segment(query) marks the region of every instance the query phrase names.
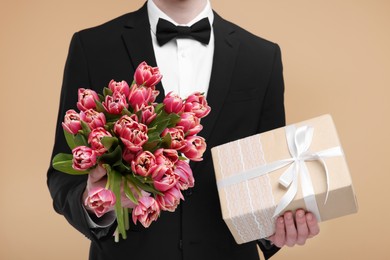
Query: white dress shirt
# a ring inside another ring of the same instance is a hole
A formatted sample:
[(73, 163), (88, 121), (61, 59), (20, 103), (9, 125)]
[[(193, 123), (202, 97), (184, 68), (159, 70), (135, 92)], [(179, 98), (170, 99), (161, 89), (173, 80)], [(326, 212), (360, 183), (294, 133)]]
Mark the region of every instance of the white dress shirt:
[(176, 38), (161, 46), (158, 43), (156, 37), (156, 28), (159, 18), (164, 19), (176, 25), (186, 26), (190, 26), (202, 19), (208, 17), (211, 26), (213, 23), (214, 15), (209, 0), (204, 9), (191, 21), (187, 24), (179, 24), (172, 19), (158, 8), (152, 0), (147, 1), (147, 7), (150, 25), (152, 41), (157, 64), (163, 77), (162, 83), (166, 95), (170, 90), (176, 93), (183, 98), (196, 91), (207, 93), (211, 74), (214, 49), (214, 38), (212, 26), (209, 44), (203, 44), (191, 38)]

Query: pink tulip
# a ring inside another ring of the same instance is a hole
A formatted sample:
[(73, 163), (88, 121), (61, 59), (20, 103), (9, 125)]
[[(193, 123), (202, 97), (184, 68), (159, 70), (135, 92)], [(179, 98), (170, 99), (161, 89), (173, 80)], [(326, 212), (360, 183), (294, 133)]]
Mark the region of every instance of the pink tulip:
[(141, 123), (148, 125), (156, 118), (157, 114), (155, 113), (155, 109), (153, 105), (148, 105), (150, 106), (145, 106), (141, 108), (141, 113), (142, 111), (141, 118)]
[(136, 114), (132, 114), (131, 116), (126, 115), (122, 116), (119, 120), (115, 122), (114, 129), (115, 134), (119, 135), (119, 137), (124, 130), (125, 129), (130, 126), (130, 127), (135, 124), (138, 124), (138, 118)]
[(171, 137), (171, 143), (170, 148), (175, 150), (179, 150), (183, 148), (186, 144), (184, 137), (185, 138), (183, 130), (183, 127), (179, 126), (175, 128), (167, 128), (162, 132), (161, 137), (163, 137), (167, 135), (168, 133)]
[(165, 172), (161, 179), (154, 179), (154, 181), (153, 183), (155, 188), (160, 191), (164, 192), (172, 188), (177, 185), (179, 180), (179, 176), (174, 172), (170, 169), (169, 170)]
[(102, 216), (107, 212), (113, 210), (116, 200), (114, 193), (110, 190), (106, 189), (103, 187), (93, 187), (88, 193), (88, 195), (85, 201), (85, 205), (95, 213), (97, 217), (101, 217)]
[(114, 127), (114, 131), (117, 135), (121, 135), (122, 131), (129, 126), (131, 127), (131, 125), (139, 123), (138, 122), (138, 118), (136, 114), (132, 114), (131, 116), (125, 115), (120, 118), (115, 124)]
[(169, 92), (165, 97), (163, 101), (164, 106), (164, 110), (168, 113), (172, 113), (179, 114), (183, 112), (184, 110), (184, 104), (182, 99), (178, 95), (173, 93), (174, 92)]
[(72, 109), (67, 111), (64, 117), (64, 121), (62, 124), (64, 130), (72, 134), (77, 134), (80, 129), (81, 131), (80, 115), (74, 110)]
[(81, 171), (86, 170), (92, 167), (96, 164), (96, 155), (95, 151), (90, 148), (86, 146), (78, 146), (72, 150), (73, 158), (72, 162), (72, 166), (75, 170), (79, 170)]
[(105, 115), (102, 113), (100, 113), (92, 109), (88, 109), (88, 110), (80, 112), (80, 116), (81, 120), (88, 124), (88, 125), (90, 128), (92, 130), (98, 127), (104, 127), (106, 120)]
[(205, 152), (206, 148), (206, 144), (205, 139), (199, 136), (190, 136), (186, 138), (186, 145), (181, 151), (187, 158), (193, 161), (201, 161), (202, 159), (203, 153)]
[(186, 190), (193, 187), (195, 182), (192, 171), (188, 163), (184, 161), (178, 161), (175, 166), (174, 172), (179, 176), (178, 184), (181, 190)]
[(120, 138), (124, 144), (130, 151), (135, 152), (142, 150), (142, 145), (146, 143), (148, 139), (147, 132), (148, 130), (146, 125), (137, 122), (128, 116), (123, 116), (114, 124), (114, 132), (121, 137)]
[(142, 62), (137, 68), (134, 75), (134, 79), (137, 84), (145, 86), (149, 88), (153, 88), (154, 89), (156, 84), (157, 85), (160, 81), (162, 77), (162, 76), (159, 71), (159, 67), (153, 67), (149, 66), (146, 62)]
[(96, 106), (95, 100), (99, 100), (99, 98), (96, 92), (90, 89), (79, 88), (78, 91), (78, 99), (77, 106), (80, 111), (85, 111), (89, 109), (94, 109)]
[(150, 175), (151, 175), (153, 180), (161, 180), (165, 173), (172, 170), (171, 168), (164, 164), (156, 164), (155, 166), (150, 169)]
[(123, 159), (130, 164), (131, 164), (132, 160), (134, 160), (136, 156), (136, 154), (139, 152), (134, 152), (130, 150), (125, 147), (124, 147), (123, 151), (122, 156)]
[(148, 151), (144, 151), (137, 155), (137, 157), (131, 163), (131, 168), (134, 173), (145, 177), (151, 174), (151, 171), (156, 164), (156, 159), (154, 155), (150, 152)]
[(149, 88), (142, 86), (138, 86), (134, 84), (130, 89), (130, 94), (129, 92), (128, 99), (129, 103), (133, 109), (137, 111), (141, 109), (142, 107), (147, 106), (155, 101), (156, 97), (157, 96), (159, 92), (150, 88)]
[(205, 97), (200, 92), (196, 92), (191, 95), (185, 100), (184, 111), (187, 112), (193, 112), (197, 118), (202, 118), (206, 116), (210, 113), (211, 109), (207, 102)]
[(125, 146), (131, 151), (135, 152), (138, 151), (142, 150), (142, 145), (146, 143), (148, 139), (147, 132), (143, 129), (132, 129), (128, 128), (120, 137)]
[(180, 199), (184, 200), (184, 198), (180, 190), (175, 186), (165, 192), (164, 191), (164, 196), (158, 195), (157, 194), (156, 199), (161, 209), (167, 211), (174, 212), (180, 202)]
[(129, 94), (129, 86), (127, 82), (123, 80), (119, 82), (117, 82), (113, 80), (111, 80), (108, 85), (109, 89), (113, 92), (118, 92), (126, 96), (126, 98)]
[(114, 92), (112, 96), (108, 95), (106, 96), (105, 100), (102, 104), (106, 111), (111, 114), (121, 114), (121, 113), (124, 108), (128, 108), (128, 104), (125, 95), (117, 91), (115, 92)]
[(93, 150), (95, 150), (97, 156), (99, 156), (106, 152), (107, 150), (101, 142), (101, 139), (106, 136), (109, 137), (113, 136), (112, 135), (102, 127), (99, 127), (92, 130), (88, 137), (88, 142)]
[(138, 220), (145, 228), (148, 228), (152, 222), (157, 220), (160, 213), (160, 208), (158, 204), (154, 198), (149, 196), (144, 196), (146, 197), (142, 197), (138, 200), (139, 204), (133, 209), (132, 214), (132, 218), (135, 225)]
[(174, 164), (178, 161), (179, 157), (177, 151), (173, 149), (166, 149), (160, 148), (154, 152), (154, 155), (156, 159), (156, 163), (165, 165), (169, 168), (173, 168)]
[(202, 130), (203, 126), (200, 123), (200, 119), (197, 117), (196, 117), (194, 113), (190, 112), (185, 112), (180, 115), (180, 120), (177, 124), (177, 126), (182, 126), (183, 128), (183, 132), (184, 132), (186, 136), (190, 136), (194, 135), (198, 133)]

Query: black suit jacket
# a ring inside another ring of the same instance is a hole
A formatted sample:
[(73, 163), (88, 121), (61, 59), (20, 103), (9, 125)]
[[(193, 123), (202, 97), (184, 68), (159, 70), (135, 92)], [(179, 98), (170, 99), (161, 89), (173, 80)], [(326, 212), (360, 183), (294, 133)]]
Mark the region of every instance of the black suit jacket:
[[(199, 134), (206, 138), (208, 148), (204, 155), (204, 161), (192, 164), (196, 186), (185, 193), (185, 199), (174, 213), (163, 212), (160, 218), (147, 229), (132, 223), (127, 239), (115, 244), (112, 234), (115, 225), (107, 229), (89, 229), (80, 200), (86, 185), (87, 176), (72, 176), (55, 171), (51, 166), (48, 171), (48, 184), (55, 210), (62, 215), (77, 229), (91, 240), (90, 259), (115, 259), (154, 260), (198, 259), (250, 260), (259, 259), (256, 243), (236, 244), (222, 218), (210, 151), (211, 147), (254, 134), (283, 126), (285, 122), (283, 99), (284, 89), (280, 49), (277, 45), (253, 35), (239, 27), (223, 19), (215, 13), (215, 17), (213, 25), (215, 37), (215, 49), (210, 82), (207, 99), (213, 111), (201, 121), (205, 129)], [(99, 94), (111, 79), (131, 81), (135, 69), (140, 62), (144, 61), (153, 66), (157, 65), (154, 56), (146, 5), (139, 10), (122, 16), (97, 27), (75, 33), (72, 39), (65, 68), (53, 155), (62, 152), (69, 152), (63, 134), (61, 123), (67, 110), (75, 107), (77, 100), (77, 89), (81, 87), (95, 89)], [(267, 250), (262, 246), (265, 255), (269, 257), (277, 251), (276, 247)], [(160, 88), (159, 102), (163, 97), (163, 90), (160, 83)]]

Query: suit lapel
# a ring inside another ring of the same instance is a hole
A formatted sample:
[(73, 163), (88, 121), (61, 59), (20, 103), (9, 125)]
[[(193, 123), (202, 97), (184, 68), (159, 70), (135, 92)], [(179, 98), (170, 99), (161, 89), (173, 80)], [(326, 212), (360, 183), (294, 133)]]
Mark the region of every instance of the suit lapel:
[[(122, 35), (124, 41), (132, 64), (134, 69), (134, 71), (142, 61), (146, 61), (150, 66), (156, 67), (157, 65), (154, 52), (151, 35), (150, 34), (150, 26), (147, 11), (147, 7), (145, 3), (142, 8), (135, 12), (133, 16), (129, 19), (125, 25), (125, 29)], [(161, 102), (165, 96), (161, 81), (156, 87), (160, 92), (157, 98), (156, 102)]]
[(208, 92), (207, 96), (207, 100), (211, 108), (210, 114), (202, 120), (202, 124), (204, 127), (200, 135), (204, 137), (207, 141), (211, 136), (214, 127), (222, 108), (230, 88), (230, 83), (234, 68), (239, 46), (239, 42), (232, 37), (234, 34), (234, 29), (219, 16), (214, 11), (214, 21), (213, 26), (215, 41), (215, 45), (212, 69)]

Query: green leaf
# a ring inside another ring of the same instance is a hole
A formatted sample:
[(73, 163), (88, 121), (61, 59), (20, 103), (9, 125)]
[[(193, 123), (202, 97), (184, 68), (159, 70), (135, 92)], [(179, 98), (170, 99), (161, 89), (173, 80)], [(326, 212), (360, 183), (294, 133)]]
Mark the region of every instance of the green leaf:
[[(105, 97), (101, 94), (98, 93), (99, 101), (102, 102), (105, 100)], [(96, 104), (96, 99), (95, 102)]]
[(115, 122), (106, 122), (105, 127), (104, 125), (105, 130), (106, 130), (111, 133), (113, 133), (113, 129), (115, 124)]
[(116, 147), (118, 144), (119, 143), (118, 138), (115, 137), (105, 136), (102, 139), (101, 137), (101, 142), (107, 150), (110, 150), (111, 147)]
[(64, 131), (64, 135), (67, 143), (70, 149), (73, 150), (77, 145), (75, 143), (74, 139), (74, 135), (70, 133), (65, 130)]
[(53, 168), (57, 170), (68, 174), (75, 175), (81, 175), (88, 174), (88, 171), (80, 171), (73, 169), (72, 165), (72, 161), (73, 157), (71, 154), (58, 153), (53, 159), (52, 162)]
[[(95, 101), (96, 107), (96, 111), (99, 112), (104, 112), (102, 113), (106, 112), (104, 107), (100, 101), (96, 100)], [(103, 99), (104, 101), (104, 96)]]
[(153, 132), (155, 132), (157, 128), (157, 126), (149, 127), (148, 125), (148, 133)]
[(134, 188), (140, 198), (142, 195), (142, 193), (140, 189), (133, 183), (131, 177), (130, 179), (128, 175), (126, 179), (128, 183), (129, 184)]
[(155, 111), (157, 115), (156, 117), (149, 125), (150, 128), (158, 125), (160, 121), (162, 121), (165, 117), (166, 119), (166, 115), (165, 111), (162, 110), (158, 112)]
[(148, 132), (148, 140), (143, 146), (143, 150), (145, 150), (149, 151), (154, 152), (155, 149), (157, 149), (157, 147), (161, 141), (161, 139), (159, 133), (155, 131), (151, 131), (153, 132)]
[(148, 142), (152, 142), (159, 141), (161, 140), (160, 135), (158, 132), (150, 132), (152, 133), (148, 133)]
[(151, 122), (150, 127), (156, 127), (156, 131), (160, 133), (166, 128), (169, 127), (174, 127), (180, 120), (180, 116), (177, 114), (172, 113), (170, 114), (167, 113), (163, 110), (161, 110), (158, 114), (156, 118), (156, 119)]
[(104, 112), (106, 119), (107, 122), (114, 123), (118, 120), (119, 120), (119, 119), (122, 115), (111, 114), (107, 112)]
[(176, 126), (176, 125), (180, 120), (180, 116), (176, 114), (173, 113), (168, 115), (169, 121), (168, 127), (172, 127)]
[(168, 126), (170, 120), (168, 119), (170, 118), (165, 118), (156, 123), (156, 129), (155, 131), (160, 135)]
[(105, 96), (109, 95), (110, 96), (114, 95), (113, 94), (112, 90), (106, 87), (103, 89), (103, 95)]
[(124, 190), (126, 197), (130, 200), (135, 204), (138, 205), (138, 201), (134, 195), (132, 191), (128, 185), (128, 183), (126, 179), (124, 185)]
[(161, 143), (161, 147), (168, 149), (172, 146), (171, 145), (172, 139), (170, 134), (166, 134), (162, 139)]
[(141, 122), (142, 116), (142, 110), (139, 110), (135, 113), (137, 117), (139, 122)]
[(131, 172), (131, 168), (123, 163), (122, 159), (121, 161), (117, 161), (116, 163), (112, 165), (114, 169), (122, 173)]
[(132, 111), (131, 113), (127, 108), (123, 108), (122, 113), (121, 111), (122, 115), (126, 115), (131, 116), (132, 115)]
[(152, 153), (159, 148), (159, 145), (160, 141), (156, 141), (158, 140), (151, 142), (149, 141), (142, 146), (143, 150), (152, 152)]
[(127, 175), (127, 176), (135, 185), (136, 186), (143, 190), (154, 194), (163, 195), (163, 193), (157, 190), (151, 185), (143, 182), (143, 181), (147, 182), (144, 180), (142, 181), (135, 176), (133, 175)]
[(155, 108), (155, 113), (158, 113), (156, 114), (160, 113), (160, 111), (164, 108), (164, 104), (162, 103), (158, 103)]
[(99, 158), (99, 162), (107, 164), (112, 165), (116, 164), (117, 162), (122, 160), (122, 150), (120, 146), (118, 145), (112, 152), (103, 154)]
[(90, 135), (91, 130), (88, 124), (81, 120), (81, 122), (80, 120), (83, 132), (85, 138), (88, 139), (89, 133)]
[(74, 136), (74, 141), (76, 146), (88, 146), (88, 144), (87, 140), (84, 136), (84, 135), (79, 133)]
[(72, 160), (73, 159), (73, 155), (71, 154), (63, 153), (59, 153), (53, 158), (53, 162), (64, 161)]

